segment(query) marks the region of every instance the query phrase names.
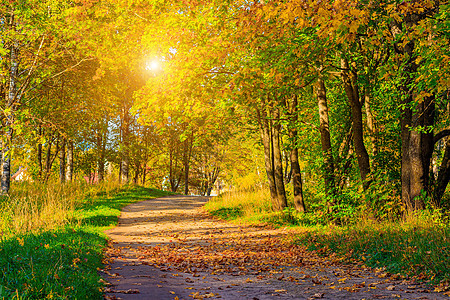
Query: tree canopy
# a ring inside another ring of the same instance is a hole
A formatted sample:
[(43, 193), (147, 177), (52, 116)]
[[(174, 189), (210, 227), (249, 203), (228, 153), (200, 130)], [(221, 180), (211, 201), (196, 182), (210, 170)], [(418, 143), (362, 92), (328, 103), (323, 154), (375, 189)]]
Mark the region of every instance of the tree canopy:
[(407, 1), (393, 0), (371, 1), (246, 0), (208, 1), (194, 0), (172, 1), (111, 0), (45, 1), (3, 1), (0, 7), (0, 75), (2, 150), (2, 193), (9, 192), (11, 171), (24, 165), (34, 180), (46, 181), (59, 178), (61, 182), (83, 175), (90, 182), (115, 178), (122, 181), (154, 185), (174, 191), (205, 195), (234, 187), (248, 189), (265, 187), (269, 190), (273, 209), (280, 211), (291, 205), (301, 212), (320, 211), (338, 220), (360, 208), (380, 219), (398, 216), (405, 212), (432, 207), (449, 209), (450, 197), (447, 188), (450, 177), (450, 43), (449, 1)]

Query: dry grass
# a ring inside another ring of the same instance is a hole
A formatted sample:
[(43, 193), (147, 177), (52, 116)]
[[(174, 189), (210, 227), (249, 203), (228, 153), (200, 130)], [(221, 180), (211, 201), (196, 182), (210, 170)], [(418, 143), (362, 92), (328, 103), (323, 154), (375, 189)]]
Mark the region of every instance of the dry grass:
[(89, 185), (80, 181), (76, 182), (63, 184), (55, 183), (50, 183), (44, 184), (36, 182), (30, 183), (26, 182), (13, 184), (10, 195), (0, 197), (0, 236), (4, 237), (42, 229), (50, 230), (66, 224), (71, 220), (75, 208), (85, 199), (102, 192), (107, 195), (117, 189), (119, 185), (115, 182), (107, 182), (97, 185)]
[(225, 193), (213, 198), (207, 203), (205, 207), (207, 210), (228, 219), (234, 219), (238, 217), (247, 221), (257, 221), (261, 215), (266, 215), (272, 211), (271, 207), (269, 190), (265, 189), (254, 189), (256, 190), (234, 191)]

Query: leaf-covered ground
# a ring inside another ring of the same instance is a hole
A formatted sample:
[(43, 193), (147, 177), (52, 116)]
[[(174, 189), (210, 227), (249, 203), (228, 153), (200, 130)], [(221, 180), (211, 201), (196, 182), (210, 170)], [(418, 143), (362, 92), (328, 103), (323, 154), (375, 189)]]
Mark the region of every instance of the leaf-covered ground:
[(343, 264), (335, 256), (321, 257), (301, 246), (291, 242), (299, 232), (288, 229), (274, 229), (267, 226), (247, 226), (221, 221), (207, 215), (201, 208), (207, 199), (198, 197), (170, 196), (132, 204), (124, 209), (119, 222), (119, 226), (107, 232), (112, 240), (108, 253), (105, 269), (101, 271), (109, 284), (105, 298), (110, 299), (268, 299), (449, 299), (446, 295), (433, 292), (426, 285), (379, 270), (371, 270), (359, 264)]

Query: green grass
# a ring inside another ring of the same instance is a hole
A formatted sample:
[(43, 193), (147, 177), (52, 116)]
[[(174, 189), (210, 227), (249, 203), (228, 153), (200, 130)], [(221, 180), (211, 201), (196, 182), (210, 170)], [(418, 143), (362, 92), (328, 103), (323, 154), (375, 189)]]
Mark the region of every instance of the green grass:
[(5, 237), (0, 241), (0, 299), (102, 299), (102, 290), (103, 284), (96, 270), (102, 266), (103, 251), (106, 244), (106, 237), (103, 231), (117, 224), (120, 209), (128, 204), (147, 199), (168, 195), (169, 193), (149, 188), (128, 186), (115, 191), (102, 192), (97, 195), (93, 193), (75, 203), (75, 208), (70, 218), (64, 225), (47, 230), (44, 228), (36, 229), (29, 233), (22, 233)]
[(337, 254), (344, 260), (356, 260), (364, 263), (368, 266), (382, 268), (387, 272), (429, 281), (436, 283), (440, 281), (450, 281), (450, 227), (447, 219), (442, 213), (425, 211), (421, 212), (402, 221), (378, 222), (369, 219), (362, 214), (355, 214), (352, 220), (345, 226), (338, 226), (329, 222), (325, 215), (321, 219), (320, 212), (305, 213), (298, 213), (292, 208), (288, 208), (281, 212), (273, 212), (270, 208), (270, 199), (267, 194), (260, 192), (239, 192), (234, 195), (230, 193), (217, 197), (209, 202), (206, 206), (207, 211), (211, 214), (221, 218), (246, 223), (258, 222), (271, 224), (276, 227), (285, 226), (296, 227), (300, 230), (295, 242), (305, 245), (311, 250), (327, 255), (333, 252)]
[(387, 272), (430, 281), (434, 283), (441, 281), (450, 280), (450, 230), (449, 226), (432, 225), (423, 223), (412, 226), (409, 222), (399, 223), (373, 224), (368, 224), (357, 226), (315, 230), (311, 230), (307, 233), (298, 237), (298, 243), (307, 245), (310, 250), (315, 250), (325, 255), (331, 252), (339, 254), (343, 259), (354, 259), (364, 262), (368, 266), (382, 268)]

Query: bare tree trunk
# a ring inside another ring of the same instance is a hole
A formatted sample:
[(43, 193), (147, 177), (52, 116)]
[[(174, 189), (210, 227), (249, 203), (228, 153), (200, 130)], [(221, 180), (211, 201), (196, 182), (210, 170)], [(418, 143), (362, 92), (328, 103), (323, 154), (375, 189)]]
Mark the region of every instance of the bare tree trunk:
[(208, 180), (206, 192), (206, 196), (210, 196), (215, 183), (218, 177), (220, 170), (220, 168), (218, 167), (214, 167), (212, 171), (207, 176)]
[(71, 182), (72, 182), (73, 178), (74, 166), (74, 145), (72, 140), (69, 140), (67, 146), (67, 156), (66, 175), (66, 181)]
[(1, 187), (1, 194), (8, 194), (10, 189), (11, 166), (11, 161), (10, 146), (13, 132), (12, 128), (7, 128), (6, 140), (4, 143), (5, 147), (3, 149), (3, 164), (2, 168)]
[(122, 158), (121, 165), (121, 172), (120, 176), (121, 180), (121, 183), (125, 183), (125, 184), (129, 182), (129, 159), (127, 155), (126, 155)]
[[(51, 172), (54, 161), (58, 155), (59, 153), (59, 136), (55, 137), (54, 135), (53, 137), (54, 132), (52, 135), (53, 136), (49, 139), (48, 144), (46, 156), (45, 173), (44, 181), (47, 182), (51, 175)], [(56, 142), (54, 154), (52, 154), (52, 149), (53, 143), (56, 138)]]
[(438, 174), (438, 177), (436, 182), (436, 186), (434, 190), (433, 197), (436, 202), (438, 205), (442, 205), (442, 198), (444, 194), (448, 184), (450, 180), (450, 138), (447, 138), (446, 141), (445, 145), (444, 156), (441, 163)]
[(133, 181), (134, 184), (138, 184), (138, 181), (140, 173), (140, 163), (137, 161), (135, 164), (135, 172), (134, 176)]
[[(37, 157), (39, 168), (38, 176), (39, 180), (42, 180), (43, 176), (43, 170), (42, 153), (42, 143), (38, 143), (37, 148)], [(38, 130), (40, 138), (42, 135), (43, 134), (41, 125), (39, 125), (39, 130)]]
[(363, 132), (362, 109), (357, 81), (357, 75), (356, 70), (351, 70), (347, 59), (343, 58), (341, 61), (341, 66), (342, 70), (341, 74), (345, 91), (351, 107), (353, 135), (353, 142), (359, 168), (361, 180), (362, 180), (364, 189), (367, 189), (370, 183), (366, 180), (368, 175), (370, 172), (370, 162), (368, 153), (364, 144)]
[(379, 151), (378, 148), (378, 144), (377, 139), (378, 135), (378, 131), (372, 111), (371, 106), (372, 97), (371, 94), (367, 88), (365, 92), (365, 100), (364, 102), (367, 121), (367, 126), (372, 147), (372, 153), (373, 157), (376, 157)]
[(144, 187), (145, 186), (147, 171), (147, 167), (145, 164), (143, 170), (142, 175), (141, 183)]
[(183, 160), (184, 158), (184, 194), (187, 195), (189, 194), (189, 177), (190, 159), (192, 154), (193, 142), (193, 133), (191, 133), (190, 137), (185, 140), (185, 146)]
[(106, 140), (107, 136), (106, 132), (102, 133), (97, 136), (97, 147), (99, 151), (99, 155), (97, 163), (98, 167), (98, 181), (101, 182), (104, 180), (105, 174), (105, 165), (106, 145)]
[(319, 77), (316, 86), (316, 91), (318, 102), (319, 114), (319, 118), (320, 124), (319, 126), (322, 151), (324, 158), (324, 169), (325, 189), (327, 196), (335, 196), (335, 183), (334, 164), (330, 134), (329, 121), (328, 110), (325, 85), (323, 79)]
[(275, 183), (277, 191), (277, 201), (275, 204), (275, 210), (280, 211), (287, 207), (287, 202), (284, 183), (283, 176), (283, 171), (281, 150), (280, 143), (280, 137), (281, 125), (279, 120), (280, 118), (280, 113), (278, 107), (274, 111), (274, 117), (276, 124), (272, 128), (273, 136), (272, 134), (273, 155), (274, 171), (274, 175)]
[(258, 119), (260, 130), (261, 138), (263, 143), (264, 151), (264, 159), (267, 178), (268, 178), (269, 188), (272, 203), (277, 203), (277, 190), (275, 184), (274, 173), (272, 159), (272, 151), (270, 130), (269, 121), (266, 117), (262, 115), (260, 110), (257, 109)]
[[(429, 193), (429, 168), (434, 145), (434, 141), (433, 132), (423, 132), (420, 128), (428, 128), (434, 124), (434, 97), (426, 97), (421, 101), (417, 101), (414, 81), (418, 68), (414, 51), (415, 45), (414, 41), (410, 41), (406, 44), (399, 43), (394, 45), (397, 53), (401, 53), (401, 62), (403, 65), (403, 79), (399, 87), (403, 95), (401, 102), (403, 108), (401, 116), (402, 166), (401, 172), (402, 188), (402, 200), (409, 211), (419, 210), (424, 208), (424, 204), (422, 193)], [(391, 25), (391, 32), (395, 38), (404, 32), (409, 30), (424, 17), (410, 13), (403, 15), (403, 21), (400, 23), (394, 20)]]
[(296, 210), (300, 212), (304, 212), (306, 210), (303, 198), (302, 183), (301, 173), (298, 156), (298, 149), (296, 143), (297, 135), (296, 124), (298, 120), (298, 107), (297, 109), (298, 102), (297, 97), (298, 96), (294, 95), (292, 101), (290, 110), (291, 118), (291, 123), (289, 129), (289, 136), (291, 140), (291, 147), (290, 156), (292, 180), (294, 201), (294, 205)]
[[(5, 194), (9, 193), (10, 188), (11, 166), (11, 147), (13, 135), (13, 131), (12, 126), (14, 121), (14, 117), (15, 105), (17, 94), (17, 85), (19, 66), (19, 60), (18, 56), (19, 48), (17, 41), (12, 41), (10, 49), (10, 63), (11, 63), (9, 75), (9, 89), (6, 101), (7, 103), (7, 108), (11, 109), (10, 115), (6, 116), (4, 122), (4, 126), (6, 130), (5, 140), (3, 142), (3, 154), (1, 184), (1, 194)], [(13, 13), (10, 18), (10, 26), (14, 27), (15, 20)]]
[(60, 153), (59, 158), (60, 162), (59, 175), (60, 183), (64, 183), (65, 181), (66, 162), (66, 139), (63, 137), (61, 141)]
[(131, 122), (129, 113), (128, 108), (126, 104), (122, 108), (122, 112), (121, 135), (122, 146), (121, 153), (121, 165), (119, 177), (121, 183), (125, 183), (125, 184), (129, 182), (129, 169), (130, 155), (129, 150), (130, 152), (129, 146), (130, 140), (129, 142), (130, 134), (130, 122)]

